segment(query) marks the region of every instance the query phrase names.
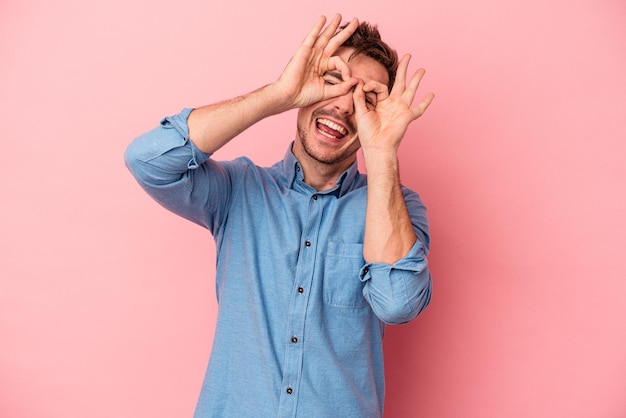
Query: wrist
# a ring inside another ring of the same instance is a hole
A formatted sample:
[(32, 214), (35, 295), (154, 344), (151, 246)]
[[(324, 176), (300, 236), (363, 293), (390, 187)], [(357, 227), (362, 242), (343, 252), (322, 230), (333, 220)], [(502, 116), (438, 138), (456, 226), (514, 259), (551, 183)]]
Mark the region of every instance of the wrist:
[(267, 85), (263, 88), (266, 99), (274, 111), (274, 114), (277, 114), (300, 107), (295, 103), (295, 99), (292, 92), (281, 83), (281, 79)]
[(375, 166), (373, 165), (392, 166), (398, 166), (398, 153), (396, 147), (371, 147), (362, 147), (362, 151), (365, 163), (368, 167), (368, 170), (370, 165)]

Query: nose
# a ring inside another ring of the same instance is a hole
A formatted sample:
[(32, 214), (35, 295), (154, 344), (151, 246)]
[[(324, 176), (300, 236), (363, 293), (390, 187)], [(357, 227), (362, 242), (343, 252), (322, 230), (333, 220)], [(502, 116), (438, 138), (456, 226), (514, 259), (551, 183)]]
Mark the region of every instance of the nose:
[(336, 110), (342, 114), (349, 116), (354, 113), (354, 108), (353, 95), (352, 91), (350, 91), (344, 95), (336, 97), (333, 102), (333, 106)]

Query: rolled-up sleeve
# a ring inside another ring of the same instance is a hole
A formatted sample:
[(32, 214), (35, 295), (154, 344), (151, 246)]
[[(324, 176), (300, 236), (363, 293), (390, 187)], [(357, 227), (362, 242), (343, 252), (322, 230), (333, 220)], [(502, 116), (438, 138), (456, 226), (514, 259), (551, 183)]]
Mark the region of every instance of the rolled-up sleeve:
[[(157, 127), (139, 136), (130, 143), (124, 155), (125, 164), (143, 189), (165, 208), (207, 228), (212, 228), (212, 216), (220, 211), (216, 205), (224, 202), (224, 197), (228, 195), (228, 175), (225, 169), (215, 162), (209, 159), (211, 155), (201, 152), (188, 137), (187, 118), (193, 109), (185, 109), (177, 115), (163, 118)], [(209, 201), (211, 195), (221, 196), (221, 200)]]
[(415, 244), (404, 258), (393, 264), (375, 263), (367, 263), (360, 269), (360, 278), (365, 284), (363, 291), (364, 296), (379, 319), (387, 324), (400, 324), (408, 322), (417, 317), (426, 307), (430, 302), (432, 286), (432, 282), (427, 260), (425, 248), (420, 240), (416, 240)]

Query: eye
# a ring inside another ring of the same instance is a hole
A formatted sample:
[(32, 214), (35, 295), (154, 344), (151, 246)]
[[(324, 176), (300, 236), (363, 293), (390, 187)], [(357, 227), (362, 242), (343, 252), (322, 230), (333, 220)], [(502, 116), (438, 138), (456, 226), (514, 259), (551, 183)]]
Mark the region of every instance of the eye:
[(341, 74), (340, 74), (336, 72), (328, 72), (322, 76), (324, 80), (327, 85), (335, 85), (340, 83), (343, 81), (342, 78)]

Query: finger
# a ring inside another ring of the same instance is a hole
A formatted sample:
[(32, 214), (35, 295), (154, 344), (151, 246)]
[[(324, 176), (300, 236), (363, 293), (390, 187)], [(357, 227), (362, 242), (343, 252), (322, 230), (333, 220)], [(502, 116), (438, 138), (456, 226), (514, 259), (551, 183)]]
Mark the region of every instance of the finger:
[(355, 112), (355, 116), (358, 121), (360, 116), (371, 110), (367, 107), (363, 81), (359, 80), (358, 81), (354, 89), (353, 96), (353, 100)]
[(413, 101), (420, 83), (426, 71), (422, 68), (419, 68), (415, 73), (409, 82), (409, 84), (406, 89), (402, 95), (403, 100), (410, 106)]
[(341, 22), (342, 18), (340, 14), (336, 14), (330, 22), (323, 31), (319, 35), (315, 41), (314, 46), (319, 48), (324, 49), (327, 45), (336, 32)]
[(344, 60), (337, 56), (329, 57), (328, 64), (328, 70), (324, 73), (323, 77), (325, 84), (324, 95), (324, 99), (335, 97), (347, 94), (355, 86), (358, 81), (358, 79), (352, 77), (350, 67)]
[(358, 19), (354, 18), (348, 25), (339, 32), (334, 35), (329, 41), (325, 49), (325, 55), (329, 56), (335, 53), (338, 48), (355, 32), (359, 25)]
[(356, 79), (351, 79), (339, 84), (333, 85), (329, 85), (325, 88), (322, 101), (330, 98), (339, 97), (344, 95), (350, 92), (358, 82)]
[(410, 54), (405, 54), (402, 58), (399, 63), (394, 84), (391, 91), (390, 95), (400, 96), (404, 93), (406, 86), (407, 69), (411, 58)]
[(388, 85), (381, 83), (374, 80), (371, 80), (364, 84), (363, 89), (366, 94), (371, 92), (376, 95), (376, 100), (379, 101), (385, 100), (389, 95)]
[(350, 90), (354, 89), (359, 80), (350, 76), (349, 66), (344, 72), (329, 70), (324, 77), (334, 82), (334, 84), (326, 83), (324, 86), (323, 100), (324, 99), (346, 95)]
[(411, 90), (415, 91), (417, 90), (422, 79), (425, 73), (425, 69), (421, 68), (415, 72), (415, 73), (411, 79), (408, 86), (407, 90)]
[(338, 72), (340, 76), (339, 78), (344, 81), (348, 80), (352, 77), (351, 72), (351, 68), (341, 57), (337, 56), (331, 56), (328, 61), (328, 67), (327, 72)]
[(430, 105), (432, 102), (434, 98), (434, 94), (432, 93), (428, 93), (420, 103), (417, 107), (411, 109), (413, 113), (415, 119), (419, 118), (426, 110)]
[(310, 31), (305, 38), (302, 44), (303, 46), (312, 47), (314, 46), (317, 39), (326, 21), (326, 16), (320, 16), (317, 21), (314, 27)]

